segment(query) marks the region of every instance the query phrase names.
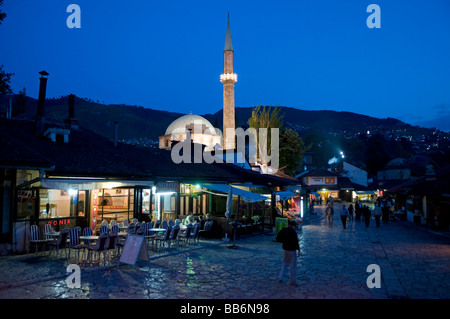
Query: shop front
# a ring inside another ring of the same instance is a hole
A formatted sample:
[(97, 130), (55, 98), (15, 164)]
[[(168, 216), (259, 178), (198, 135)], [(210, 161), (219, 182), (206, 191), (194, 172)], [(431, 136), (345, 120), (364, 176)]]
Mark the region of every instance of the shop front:
[(97, 232), (104, 221), (110, 224), (113, 220), (119, 223), (141, 217), (138, 208), (149, 206), (144, 200), (145, 194), (153, 185), (153, 181), (119, 181), (90, 179), (92, 180), (71, 178), (63, 179), (38, 179), (33, 183), (17, 189), (16, 221), (26, 221), (32, 224), (37, 224), (42, 232), (45, 224), (49, 224), (56, 231), (66, 228), (70, 229), (78, 226), (82, 228), (88, 227)]

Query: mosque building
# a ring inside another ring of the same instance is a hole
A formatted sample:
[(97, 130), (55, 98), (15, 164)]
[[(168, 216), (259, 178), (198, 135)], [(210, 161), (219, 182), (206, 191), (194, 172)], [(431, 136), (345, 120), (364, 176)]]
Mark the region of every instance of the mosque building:
[(220, 75), (220, 80), (223, 84), (223, 128), (222, 132), (216, 128), (206, 119), (198, 115), (190, 114), (182, 116), (171, 123), (166, 130), (165, 135), (159, 137), (159, 148), (163, 149), (170, 150), (173, 142), (180, 142), (185, 140), (189, 132), (193, 143), (197, 143), (205, 145), (205, 150), (210, 151), (216, 149), (231, 150), (235, 150), (235, 108), (234, 85), (237, 80), (237, 74), (233, 73), (233, 48), (232, 44), (229, 17), (228, 18), (224, 54), (224, 73)]

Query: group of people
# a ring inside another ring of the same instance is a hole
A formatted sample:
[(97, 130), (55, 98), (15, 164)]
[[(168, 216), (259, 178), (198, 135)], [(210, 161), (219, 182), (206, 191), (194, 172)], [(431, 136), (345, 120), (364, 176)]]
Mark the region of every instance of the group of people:
[[(341, 221), (344, 229), (346, 229), (347, 221), (353, 220), (361, 221), (361, 218), (365, 223), (366, 227), (369, 227), (372, 213), (367, 205), (362, 205), (358, 202), (356, 202), (355, 205), (351, 204), (347, 208), (345, 204), (343, 204), (339, 211)], [(384, 224), (387, 224), (389, 219), (389, 208), (385, 205), (378, 203), (375, 207), (373, 214), (376, 223), (376, 227), (380, 227), (380, 220), (382, 220)], [(333, 227), (333, 223), (334, 207), (330, 202), (326, 207), (325, 214), (327, 218), (327, 223), (329, 228)], [(353, 213), (355, 213), (355, 218), (353, 217)]]
[[(281, 270), (278, 277), (278, 282), (282, 283), (285, 276), (289, 268), (289, 280), (288, 285), (295, 286), (299, 286), (296, 282), (297, 276), (297, 257), (301, 257), (299, 242), (296, 230), (296, 223), (293, 221), (289, 221), (288, 226), (280, 231), (276, 237), (276, 241), (282, 243), (283, 254)], [(352, 203), (347, 208), (344, 203), (339, 210), (340, 217), (344, 229), (346, 229), (347, 221), (353, 220), (353, 213), (355, 213), (355, 220), (359, 221), (364, 220), (366, 227), (369, 227), (372, 213), (367, 205), (362, 205), (357, 201), (354, 207)], [(376, 223), (376, 227), (380, 227), (380, 219), (384, 223), (388, 223), (390, 206), (378, 202), (373, 212)], [(327, 219), (328, 227), (333, 227), (333, 216), (335, 212), (331, 199), (328, 203), (325, 211)]]

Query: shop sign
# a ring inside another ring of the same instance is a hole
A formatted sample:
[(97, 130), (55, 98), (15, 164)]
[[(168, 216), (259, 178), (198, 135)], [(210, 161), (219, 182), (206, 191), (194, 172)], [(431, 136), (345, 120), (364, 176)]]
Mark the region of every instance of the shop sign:
[(55, 219), (57, 220), (49, 221), (48, 224), (53, 226), (64, 225), (69, 225), (70, 223), (70, 219)]
[(96, 230), (96, 224), (97, 210), (98, 194), (98, 190), (93, 190), (92, 210), (92, 225), (91, 227), (94, 234)]
[(178, 182), (158, 182), (158, 184), (156, 186), (156, 192), (179, 192), (180, 183)]

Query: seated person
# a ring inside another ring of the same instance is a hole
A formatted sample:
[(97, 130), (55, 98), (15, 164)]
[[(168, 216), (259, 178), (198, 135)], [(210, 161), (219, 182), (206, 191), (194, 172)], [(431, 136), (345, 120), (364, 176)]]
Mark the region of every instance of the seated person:
[(195, 220), (192, 212), (191, 211), (187, 217), (186, 217), (185, 221), (185, 225), (187, 225), (195, 222), (193, 221)]

